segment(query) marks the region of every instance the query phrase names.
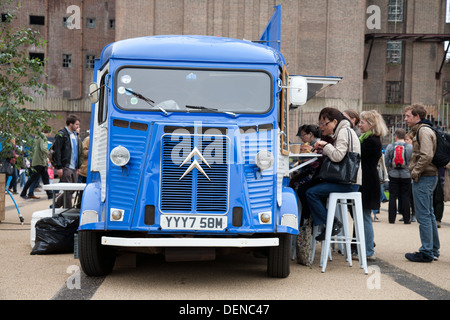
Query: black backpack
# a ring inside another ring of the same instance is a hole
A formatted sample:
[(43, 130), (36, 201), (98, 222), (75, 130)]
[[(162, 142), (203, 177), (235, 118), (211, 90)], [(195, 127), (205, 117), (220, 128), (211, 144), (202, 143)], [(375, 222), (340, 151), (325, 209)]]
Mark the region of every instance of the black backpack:
[[(450, 161), (450, 133), (443, 132), (442, 130), (426, 125), (429, 127), (435, 132), (436, 136), (437, 143), (436, 150), (435, 154), (431, 162), (436, 165), (438, 168), (446, 166)], [(422, 125), (417, 132), (417, 141), (420, 145), (419, 136), (419, 131)]]

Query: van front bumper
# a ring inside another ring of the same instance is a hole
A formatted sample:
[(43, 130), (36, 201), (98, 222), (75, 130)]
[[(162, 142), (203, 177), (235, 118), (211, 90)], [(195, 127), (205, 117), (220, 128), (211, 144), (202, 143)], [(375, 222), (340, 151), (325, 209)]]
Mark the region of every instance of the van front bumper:
[(130, 238), (116, 237), (102, 236), (101, 241), (102, 245), (128, 247), (240, 247), (238, 248), (247, 247), (264, 247), (277, 246), (279, 245), (279, 241), (278, 237), (264, 238), (184, 238)]

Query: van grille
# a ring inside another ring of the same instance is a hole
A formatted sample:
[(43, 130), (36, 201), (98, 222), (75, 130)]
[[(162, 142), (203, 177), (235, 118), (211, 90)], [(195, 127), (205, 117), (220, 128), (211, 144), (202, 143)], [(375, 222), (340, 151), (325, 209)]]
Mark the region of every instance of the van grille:
[[(183, 135), (167, 134), (162, 137), (161, 189), (160, 196), (161, 194), (160, 207), (162, 212), (167, 213), (175, 212), (184, 213), (226, 213), (228, 210), (228, 194), (229, 168), (227, 159), (229, 146), (228, 141), (226, 136), (218, 135)], [(210, 166), (203, 162), (198, 155), (192, 156), (184, 165), (180, 166), (196, 146), (206, 161)], [(181, 178), (195, 160), (196, 160), (209, 178), (195, 168)]]
[(258, 179), (255, 178), (254, 168), (255, 158), (256, 154), (261, 150), (267, 150), (274, 153), (272, 132), (257, 133), (245, 134), (241, 136), (241, 150), (245, 167), (245, 175), (248, 189), (248, 193), (251, 209), (254, 215), (264, 211), (271, 211), (274, 203), (274, 173), (269, 171), (275, 169), (266, 170), (264, 174)]

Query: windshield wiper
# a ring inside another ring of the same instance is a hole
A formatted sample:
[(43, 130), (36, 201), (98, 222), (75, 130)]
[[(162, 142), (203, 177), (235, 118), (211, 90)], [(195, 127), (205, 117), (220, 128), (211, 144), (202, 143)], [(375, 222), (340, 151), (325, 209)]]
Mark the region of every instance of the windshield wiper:
[(221, 111), (215, 108), (213, 108), (201, 106), (186, 105), (186, 108), (190, 108), (200, 110), (205, 110), (214, 112), (219, 113), (224, 113), (230, 115), (234, 117), (236, 117), (236, 114), (232, 112), (228, 111)]
[(139, 93), (138, 93), (126, 88), (125, 90), (133, 95), (138, 98), (146, 102), (151, 106), (155, 108), (157, 108), (161, 111), (166, 115), (168, 115), (168, 113), (166, 110), (159, 106), (155, 106), (154, 103), (156, 103), (152, 100), (146, 97)]

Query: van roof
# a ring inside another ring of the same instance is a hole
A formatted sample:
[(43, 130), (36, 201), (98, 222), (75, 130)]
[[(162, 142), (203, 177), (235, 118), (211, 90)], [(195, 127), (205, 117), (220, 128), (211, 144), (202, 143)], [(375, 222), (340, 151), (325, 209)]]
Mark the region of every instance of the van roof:
[(110, 59), (150, 60), (165, 61), (183, 61), (220, 62), (277, 64), (284, 64), (284, 57), (277, 51), (267, 46), (248, 41), (221, 37), (207, 36), (183, 35), (163, 35), (161, 36), (153, 36), (133, 38), (119, 41), (110, 44), (104, 48), (101, 57), (101, 65)]

